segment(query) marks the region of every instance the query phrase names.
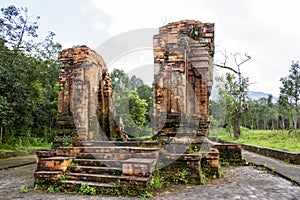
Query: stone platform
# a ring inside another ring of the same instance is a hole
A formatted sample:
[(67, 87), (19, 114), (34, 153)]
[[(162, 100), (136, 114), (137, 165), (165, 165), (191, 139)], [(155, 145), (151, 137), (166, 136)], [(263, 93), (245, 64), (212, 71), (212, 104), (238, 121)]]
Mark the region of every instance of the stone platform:
[(87, 146), (71, 147), (62, 147), (47, 151), (41, 151), (37, 152), (38, 160), (38, 165), (37, 170), (34, 175), (37, 183), (44, 180), (52, 180), (59, 183), (73, 185), (80, 185), (84, 184), (95, 187), (106, 188), (120, 188), (130, 186), (139, 186), (136, 188), (146, 190), (156, 170), (170, 167), (175, 170), (189, 169), (189, 180), (194, 183), (201, 184), (201, 178), (200, 173), (205, 173), (208, 175), (218, 175), (219, 165), (219, 153), (218, 149), (212, 149), (200, 152), (189, 152), (189, 149), (180, 149), (187, 144), (176, 143), (168, 146), (170, 148), (158, 147), (163, 144), (157, 142), (155, 146), (154, 142), (137, 141), (123, 142), (101, 141), (86, 141), (80, 143)]
[[(45, 151), (37, 152), (38, 160), (38, 167), (35, 176), (36, 180), (51, 179), (67, 184), (86, 184), (92, 186), (107, 188), (114, 188), (129, 184), (136, 185), (147, 185), (155, 168), (159, 155), (159, 149), (155, 148), (124, 146), (116, 146), (109, 142), (101, 142), (103, 146), (62, 147), (49, 151)], [(62, 177), (66, 177), (63, 180)]]

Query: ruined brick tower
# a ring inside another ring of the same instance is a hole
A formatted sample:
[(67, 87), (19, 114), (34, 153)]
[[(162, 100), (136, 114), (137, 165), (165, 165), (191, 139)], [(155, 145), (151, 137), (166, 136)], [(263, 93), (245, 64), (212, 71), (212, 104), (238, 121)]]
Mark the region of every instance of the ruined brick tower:
[(71, 136), (79, 141), (88, 140), (94, 140), (98, 139), (103, 140), (113, 140), (120, 139), (123, 133), (122, 130), (123, 125), (120, 119), (115, 114), (113, 103), (113, 94), (110, 76), (109, 75), (108, 70), (102, 58), (96, 52), (85, 46), (80, 46), (72, 48), (59, 52), (58, 58), (64, 64), (60, 73), (58, 104), (57, 135), (59, 137)]
[(210, 23), (202, 23), (198, 21), (190, 20), (184, 20), (182, 21), (170, 23), (160, 28), (158, 34), (154, 36), (154, 74), (153, 129), (154, 135), (164, 138), (177, 137), (191, 137), (197, 141), (207, 137), (209, 133), (209, 95), (210, 97), (213, 81), (213, 67), (214, 45), (214, 24)]

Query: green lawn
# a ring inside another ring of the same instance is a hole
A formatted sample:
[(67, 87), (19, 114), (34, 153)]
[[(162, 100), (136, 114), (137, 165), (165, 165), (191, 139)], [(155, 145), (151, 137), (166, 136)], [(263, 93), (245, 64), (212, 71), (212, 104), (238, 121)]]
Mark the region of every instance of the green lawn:
[(212, 137), (216, 137), (229, 141), (247, 144), (259, 146), (272, 148), (277, 149), (290, 151), (295, 152), (300, 152), (300, 130), (297, 130), (297, 132), (293, 131), (289, 131), (277, 130), (274, 131), (270, 130), (264, 131), (266, 130), (250, 130), (245, 128), (241, 128), (241, 135), (239, 140), (235, 140), (229, 137), (229, 136), (228, 132), (224, 129), (218, 129), (212, 130), (210, 136)]
[(11, 145), (4, 144), (0, 145), (0, 153), (12, 152), (16, 152), (24, 150), (29, 150), (42, 149), (46, 149), (44, 148), (50, 149), (51, 147), (51, 143), (42, 145), (34, 146), (28, 146), (18, 147)]

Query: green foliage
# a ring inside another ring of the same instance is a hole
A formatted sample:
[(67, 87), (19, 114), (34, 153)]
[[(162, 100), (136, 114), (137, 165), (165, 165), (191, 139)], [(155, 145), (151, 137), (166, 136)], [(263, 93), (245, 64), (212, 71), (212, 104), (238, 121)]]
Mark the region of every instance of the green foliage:
[(21, 185), (19, 189), (20, 193), (27, 193), (29, 190), (27, 185)]
[(50, 194), (51, 193), (55, 192), (55, 187), (51, 185), (47, 188), (47, 190)]
[(68, 135), (67, 135), (63, 137), (56, 136), (54, 140), (55, 140), (55, 141), (60, 143), (62, 147), (71, 147), (73, 146), (73, 142), (76, 138), (76, 137)]
[(162, 188), (163, 184), (163, 179), (164, 181), (163, 177), (160, 176), (159, 171), (157, 171), (153, 176), (150, 181), (150, 187), (154, 189), (158, 189)]
[(72, 166), (79, 166), (79, 164), (74, 162), (73, 162), (69, 165)]
[(49, 148), (51, 147), (51, 143), (50, 143), (43, 138), (37, 138), (29, 136), (21, 136), (17, 137), (12, 137), (8, 139), (7, 138), (5, 143), (0, 144), (0, 153), (5, 152), (9, 152), (25, 150), (40, 149), (45, 148)]
[(120, 185), (121, 183), (121, 181), (119, 180), (115, 180), (117, 181), (111, 182), (108, 184), (116, 185)]
[(65, 174), (63, 174), (60, 176), (60, 180), (67, 180), (68, 178), (69, 177)]
[(299, 118), (300, 112), (299, 114), (300, 100), (300, 67), (299, 62), (292, 62), (292, 64), (290, 70), (289, 69), (290, 74), (286, 77), (281, 78), (282, 86), (280, 89), (280, 96), (279, 101), (280, 105), (289, 110), (290, 111), (294, 129), (296, 130), (299, 126)]
[(35, 184), (34, 186), (34, 190), (41, 190), (42, 189), (40, 185), (39, 184)]
[(51, 112), (58, 107), (55, 99), (57, 94), (54, 88), (57, 81), (60, 65), (56, 59), (57, 53), (61, 45), (53, 41), (54, 33), (50, 32), (48, 36), (39, 43), (37, 33), (38, 27), (37, 22), (40, 17), (28, 17), (28, 10), (25, 8), (17, 8), (13, 5), (6, 8), (1, 8), (0, 23), (0, 90), (1, 95), (0, 100), (0, 143), (12, 144), (11, 138), (17, 139), (20, 137), (23, 142), (25, 137), (37, 138), (39, 137), (46, 138), (47, 142), (53, 141), (52, 129), (55, 125), (56, 113)]
[(12, 5), (5, 8), (1, 8), (2, 15), (1, 20), (1, 30), (0, 35), (1, 33), (1, 38), (8, 43), (9, 47), (13, 49), (16, 55), (17, 51), (21, 50), (26, 51), (31, 51), (34, 46), (32, 41), (25, 41), (24, 39), (25, 37), (29, 37), (30, 39), (38, 37), (37, 33), (38, 25), (37, 27), (37, 22), (40, 17), (35, 17), (34, 21), (30, 21), (32, 18), (28, 16), (28, 12), (27, 8), (16, 8), (16, 7)]
[(185, 183), (186, 184), (188, 182), (186, 178), (186, 174), (188, 170), (189, 169), (184, 169), (178, 173), (178, 179), (175, 180), (175, 184), (176, 182), (177, 184), (181, 182), (181, 183)]
[[(222, 77), (218, 77), (217, 80), (219, 84), (220, 92), (219, 90), (220, 95), (217, 101), (210, 100), (211, 128), (213, 129), (221, 127), (226, 127), (228, 131), (232, 131), (233, 123), (236, 114), (239, 110), (237, 106), (242, 105), (242, 114), (240, 117), (240, 125), (253, 130), (257, 129), (262, 130), (276, 130), (283, 129), (287, 130), (292, 129), (296, 130), (299, 128), (300, 120), (299, 112), (300, 108), (300, 78), (299, 74), (300, 68), (299, 62), (292, 62), (289, 75), (280, 79), (282, 83), (282, 87), (280, 87), (280, 95), (278, 101), (274, 103), (274, 98), (271, 94), (267, 97), (263, 97), (257, 100), (251, 99), (244, 95), (244, 104), (240, 104), (238, 96), (240, 90), (236, 80), (233, 75), (226, 75), (226, 78)], [(248, 81), (244, 81), (241, 78), (241, 83), (247, 84)]]
[(201, 185), (205, 185), (207, 179), (205, 174), (200, 170), (199, 171), (200, 181)]
[(228, 73), (226, 73), (225, 80), (223, 77), (219, 77), (218, 76), (217, 81), (221, 82), (222, 88), (219, 84), (219, 100), (221, 105), (226, 108), (225, 113), (225, 119), (224, 123), (228, 124), (230, 126), (234, 127), (234, 138), (238, 138), (240, 133), (239, 130), (240, 123), (240, 119), (244, 111), (247, 107), (247, 102), (249, 98), (247, 93), (249, 84), (249, 79), (244, 77), (239, 73), (237, 78), (234, 74)]
[(220, 162), (218, 165), (218, 177), (223, 177), (224, 173), (222, 169)]
[(141, 199), (147, 198), (151, 198), (154, 196), (152, 194), (146, 191), (138, 196), (140, 197), (138, 198), (143, 198)]
[(81, 186), (79, 190), (79, 194), (84, 195), (96, 195), (96, 189), (86, 184), (81, 184)]
[(145, 115), (147, 112), (147, 104), (145, 100), (140, 99), (137, 93), (136, 92), (132, 92), (130, 95), (129, 104), (129, 112), (131, 117), (137, 126), (145, 126), (146, 124), (146, 120)]
[(114, 91), (114, 101), (116, 110), (118, 115), (122, 117), (123, 122), (125, 126), (125, 132), (133, 137), (138, 137), (145, 136), (151, 134), (151, 130), (148, 124), (150, 120), (149, 115), (149, 109), (150, 111), (149, 102), (152, 106), (152, 95), (151, 88), (143, 83), (143, 81), (135, 76), (130, 77), (122, 70), (118, 69), (114, 69), (111, 73), (112, 83)]
[(199, 148), (199, 147), (195, 145), (196, 146), (190, 146), (189, 151), (189, 153), (199, 152), (202, 150), (200, 149)]

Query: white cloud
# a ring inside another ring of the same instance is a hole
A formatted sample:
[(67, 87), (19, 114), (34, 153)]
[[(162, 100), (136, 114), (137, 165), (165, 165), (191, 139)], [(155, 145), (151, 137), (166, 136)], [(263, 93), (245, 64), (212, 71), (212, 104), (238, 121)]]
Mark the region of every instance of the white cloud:
[(101, 31), (104, 30), (105, 26), (101, 18), (101, 15), (97, 14), (93, 15), (93, 16), (91, 20), (92, 22), (92, 28), (97, 31)]
[[(126, 31), (141, 28), (158, 28), (164, 24), (166, 17), (168, 22), (186, 19), (193, 19), (205, 22), (210, 22), (215, 23), (215, 42), (219, 49), (226, 49), (232, 52), (238, 52), (243, 53), (247, 51), (252, 57), (250, 61), (242, 67), (245, 75), (250, 77), (250, 82), (258, 82), (250, 86), (252, 90), (258, 90), (278, 95), (280, 83), (279, 78), (287, 74), (292, 60), (299, 60), (300, 43), (297, 38), (300, 34), (300, 26), (298, 26), (298, 10), (300, 3), (298, 0), (279, 1), (263, 0), (254, 0), (248, 1), (232, 0), (222, 1), (212, 0), (208, 1), (204, 0), (192, 0), (185, 2), (177, 0), (170, 1), (170, 0), (161, 1), (157, 0), (147, 1), (130, 0), (126, 1), (120, 1), (112, 0), (108, 1), (100, 0), (90, 0), (88, 5), (89, 9), (94, 9), (93, 14), (94, 23), (92, 24), (94, 29), (101, 31), (107, 31), (109, 37), (114, 36)], [(109, 23), (103, 23), (102, 15), (109, 18)], [(83, 8), (82, 12), (87, 12)]]

